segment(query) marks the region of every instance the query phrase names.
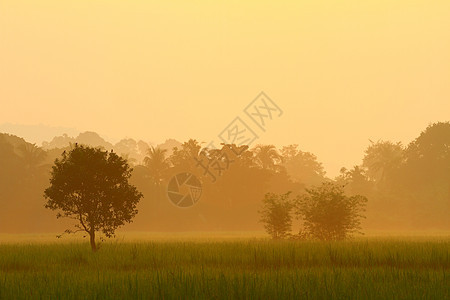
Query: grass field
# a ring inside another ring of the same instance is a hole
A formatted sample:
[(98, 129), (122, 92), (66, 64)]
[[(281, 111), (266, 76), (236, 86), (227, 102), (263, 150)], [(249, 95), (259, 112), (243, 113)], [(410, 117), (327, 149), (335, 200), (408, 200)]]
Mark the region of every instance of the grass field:
[(450, 299), (450, 262), (449, 258), (450, 238), (443, 236), (431, 238), (410, 237), (406, 238), (380, 238), (372, 237), (343, 242), (302, 242), (284, 241), (276, 242), (261, 238), (213, 239), (202, 238), (188, 239), (150, 239), (129, 241), (119, 240), (103, 243), (98, 253), (92, 253), (88, 244), (77, 241), (49, 242), (15, 242), (0, 243), (0, 299), (32, 298), (37, 299), (169, 299), (173, 298), (216, 299), (244, 298), (273, 299)]

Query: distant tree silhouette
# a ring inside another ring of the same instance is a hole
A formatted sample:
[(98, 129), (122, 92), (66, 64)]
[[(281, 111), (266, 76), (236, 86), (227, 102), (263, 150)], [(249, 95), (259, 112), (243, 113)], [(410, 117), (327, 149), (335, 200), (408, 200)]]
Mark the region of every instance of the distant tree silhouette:
[[(171, 165), (167, 169), (167, 175), (158, 176), (158, 168), (137, 165), (130, 180), (145, 193), (148, 200), (141, 204), (140, 209), (144, 214), (131, 226), (137, 230), (153, 228), (160, 230), (192, 229), (257, 230), (259, 216), (257, 211), (266, 192), (281, 194), (288, 190), (298, 194), (304, 191), (304, 187), (314, 186), (332, 180), (325, 177), (325, 172), (314, 154), (299, 150), (297, 144), (284, 147), (278, 152), (282, 157), (280, 162), (276, 150), (272, 145), (250, 149), (246, 146), (225, 145), (218, 149), (202, 149), (203, 144), (192, 139), (182, 144), (170, 139), (159, 146), (167, 151), (166, 156)], [(450, 122), (440, 122), (428, 126), (410, 143), (404, 148), (400, 143), (383, 141), (372, 142), (368, 145), (362, 165), (344, 170), (334, 181), (343, 188), (346, 196), (363, 195), (369, 198), (366, 226), (373, 228), (418, 229), (448, 229), (450, 222), (448, 216), (450, 200)], [(130, 153), (130, 159), (137, 158), (139, 163), (143, 163), (149, 145), (144, 142), (125, 139), (113, 146), (94, 133), (85, 133), (76, 138), (63, 135), (44, 145), (46, 158), (42, 161), (43, 154), (37, 147), (16, 136), (0, 133), (0, 227), (10, 232), (46, 231), (57, 228), (62, 229), (56, 220), (49, 219), (39, 200), (43, 191), (48, 185), (48, 178), (53, 162), (65, 150), (67, 154), (78, 144), (89, 143), (113, 150), (116, 154)], [(203, 191), (200, 205), (187, 211), (179, 211), (168, 201), (159, 201), (165, 189), (156, 186), (156, 181), (160, 181), (182, 172), (190, 172), (202, 182)], [(18, 214), (23, 215), (23, 221), (18, 224), (13, 217)], [(205, 159), (201, 166), (194, 158)], [(209, 172), (214, 173), (217, 180), (213, 182)]]
[(60, 148), (64, 148), (69, 146), (70, 144), (75, 142), (75, 138), (71, 137), (70, 137), (65, 133), (61, 136), (57, 136), (53, 138), (50, 142), (45, 141), (42, 143), (43, 149), (47, 150), (51, 149)]
[(104, 149), (109, 149), (114, 148), (112, 144), (108, 142), (97, 133), (95, 132), (87, 131), (82, 133), (81, 133), (76, 137), (75, 142), (81, 144), (88, 145), (92, 147), (100, 147)]
[[(249, 216), (249, 206), (254, 205), (255, 207), (259, 204), (261, 199), (267, 191), (267, 186), (270, 179), (273, 175), (272, 171), (261, 169), (255, 162), (253, 152), (248, 149), (248, 146), (237, 146), (233, 144), (222, 144), (222, 148), (218, 149), (202, 150), (201, 160), (204, 154), (210, 161), (208, 170), (218, 179), (209, 187), (205, 183), (205, 195), (210, 195), (210, 200), (223, 210), (229, 209), (236, 219), (239, 215), (243, 220), (248, 220)], [(211, 182), (211, 175), (205, 174), (204, 169), (200, 169), (204, 183)], [(256, 210), (252, 207), (251, 213), (256, 214)]]
[(410, 143), (405, 151), (405, 163), (401, 175), (397, 184), (403, 186), (404, 196), (408, 198), (415, 210), (412, 223), (422, 226), (427, 223), (434, 227), (436, 223), (443, 228), (449, 228), (450, 224), (450, 218), (448, 217), (450, 209), (450, 122), (440, 122), (428, 126), (414, 141)]
[[(25, 174), (23, 164), (23, 162), (18, 155), (16, 155), (15, 151), (13, 144), (8, 141), (9, 136), (4, 134), (0, 134), (0, 169), (1, 167), (0, 176), (0, 194), (8, 192), (15, 188), (17, 191), (21, 183), (20, 180)], [(5, 203), (1, 203), (8, 197), (0, 197), (0, 203), (5, 207)]]
[(137, 213), (136, 205), (142, 197), (141, 193), (128, 182), (132, 170), (125, 159), (112, 152), (86, 146), (75, 145), (73, 149), (68, 152), (64, 152), (61, 159), (56, 159), (53, 168), (50, 181), (51, 186), (45, 190), (44, 197), (48, 200), (44, 207), (54, 210), (58, 210), (57, 218), (64, 217), (72, 218), (80, 223), (75, 226), (77, 230), (65, 230), (69, 233), (84, 231), (90, 236), (90, 243), (93, 251), (96, 251), (95, 235), (97, 231), (103, 232), (107, 238), (114, 235), (116, 229), (132, 219)]
[(331, 182), (327, 182), (318, 187), (306, 189), (306, 193), (300, 196), (296, 200), (296, 214), (303, 222), (303, 227), (302, 234), (309, 237), (321, 240), (338, 240), (347, 238), (350, 234), (358, 232), (360, 228), (362, 213), (368, 198), (359, 195), (351, 196), (346, 196), (342, 187)]
[(25, 167), (28, 174), (27, 175), (31, 177), (35, 176), (39, 168), (42, 164), (46, 158), (47, 153), (40, 148), (33, 144), (25, 143), (18, 146), (19, 157), (20, 157)]
[[(2, 170), (0, 174), (1, 175), (7, 175), (6, 171), (10, 172), (14, 170), (5, 169), (6, 165), (11, 165), (14, 163), (12, 162), (18, 163), (20, 159), (16, 154), (14, 150), (14, 146), (6, 139), (5, 134), (0, 134), (0, 159)], [(17, 166), (13, 166), (16, 167), (17, 169)]]
[(151, 175), (157, 184), (160, 185), (167, 175), (167, 171), (170, 166), (170, 164), (166, 156), (167, 151), (166, 149), (162, 149), (158, 147), (150, 147), (147, 152), (147, 156), (144, 158), (144, 162), (145, 166), (149, 168)]
[(408, 169), (408, 173), (412, 172), (415, 176), (419, 177), (421, 182), (434, 182), (443, 180), (449, 182), (450, 176), (450, 122), (441, 122), (429, 126), (421, 133), (419, 137), (409, 144), (405, 152), (406, 162)]
[(137, 153), (137, 143), (134, 139), (128, 138), (124, 138), (126, 139), (122, 139), (113, 146), (114, 151), (118, 153), (123, 157), (130, 163), (134, 164), (138, 161), (136, 153)]
[(137, 163), (137, 159), (133, 157), (130, 156), (132, 155), (128, 152), (122, 152), (121, 151), (120, 156), (124, 159), (132, 166), (136, 165)]
[(165, 179), (168, 179), (168, 172), (170, 167), (170, 163), (167, 157), (166, 158), (167, 149), (163, 149), (158, 147), (151, 146), (147, 151), (147, 155), (144, 159), (144, 163), (148, 170), (154, 185), (154, 197), (157, 199), (159, 204), (163, 198), (163, 188), (162, 184)]
[(294, 206), (292, 200), (288, 197), (290, 196), (290, 192), (283, 194), (279, 195), (271, 193), (266, 194), (263, 200), (263, 207), (259, 212), (261, 216), (260, 222), (262, 222), (267, 232), (271, 235), (273, 239), (280, 239), (288, 237), (290, 234), (292, 223), (292, 217), (291, 212)]
[(113, 148), (115, 152), (122, 154), (122, 156), (127, 158), (128, 162), (134, 165), (138, 164), (143, 162), (143, 160), (147, 154), (147, 149), (148, 151), (149, 145), (141, 140), (137, 141), (131, 138), (127, 138), (121, 140), (114, 145)]
[[(45, 216), (42, 215), (42, 205), (40, 201), (42, 198), (42, 191), (47, 184), (50, 166), (44, 164), (44, 158), (46, 153), (39, 148), (32, 144), (28, 143), (23, 139), (13, 135), (5, 134), (0, 133), (0, 229), (5, 231), (26, 232), (42, 229), (42, 225), (46, 223)], [(17, 222), (17, 215), (21, 215), (21, 221)]]
[(373, 184), (368, 178), (366, 172), (365, 168), (358, 166), (354, 166), (352, 169), (348, 170), (345, 168), (341, 168), (339, 176), (334, 180), (339, 186), (343, 187), (346, 192), (350, 195), (360, 194), (366, 196), (371, 193)]
[(181, 147), (182, 143), (174, 139), (168, 139), (163, 143), (159, 144), (156, 146), (162, 149), (166, 149), (167, 151), (167, 156), (171, 156), (174, 148), (177, 147)]
[(278, 152), (275, 146), (273, 145), (257, 145), (253, 150), (256, 162), (261, 168), (275, 171), (279, 169), (279, 165), (282, 161), (282, 157)]
[(197, 169), (196, 164), (194, 159), (199, 157), (202, 148), (199, 142), (194, 139), (190, 139), (189, 141), (185, 142), (179, 147), (173, 147), (172, 153), (168, 159), (177, 171), (193, 171)]
[(366, 168), (368, 177), (379, 185), (385, 185), (388, 179), (392, 179), (392, 175), (401, 167), (404, 160), (404, 150), (401, 143), (395, 143), (388, 141), (379, 141), (375, 143), (371, 141), (371, 145), (365, 150), (365, 155), (363, 159), (363, 167)]
[(319, 184), (325, 180), (325, 172), (321, 163), (317, 161), (317, 157), (313, 154), (308, 152), (304, 152), (298, 149), (298, 145), (297, 144), (286, 146), (281, 149), (282, 158), (283, 162), (282, 164), (285, 168), (288, 174), (294, 181), (302, 183), (307, 186)]

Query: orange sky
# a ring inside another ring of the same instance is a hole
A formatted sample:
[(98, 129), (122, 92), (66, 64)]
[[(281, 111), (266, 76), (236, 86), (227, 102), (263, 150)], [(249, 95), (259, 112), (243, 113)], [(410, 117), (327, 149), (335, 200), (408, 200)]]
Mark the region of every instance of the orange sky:
[(303, 149), (315, 153), (331, 175), (335, 175), (341, 166), (349, 167), (360, 162), (368, 140), (386, 139), (407, 142), (414, 138), (431, 122), (450, 120), (450, 1), (244, 1), (136, 1), (33, 1), (1, 0), (0, 8), (0, 123), (41, 124), (96, 131), (112, 138), (131, 137), (157, 142), (169, 137), (184, 140), (193, 137), (206, 141), (214, 139), (235, 116), (244, 116), (242, 110), (263, 89), (284, 111), (283, 115), (269, 124), (266, 133), (257, 131), (261, 137), (257, 142), (281, 145), (296, 143)]

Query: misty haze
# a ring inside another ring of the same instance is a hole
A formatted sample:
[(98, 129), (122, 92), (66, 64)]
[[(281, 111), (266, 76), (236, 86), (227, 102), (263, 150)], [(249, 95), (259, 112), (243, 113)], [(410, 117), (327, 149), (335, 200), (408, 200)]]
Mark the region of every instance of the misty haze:
[(0, 299), (450, 299), (450, 50), (450, 3), (446, 1), (365, 1), (322, 2), (294, 1), (200, 2), (80, 1), (7, 1), (0, 3)]

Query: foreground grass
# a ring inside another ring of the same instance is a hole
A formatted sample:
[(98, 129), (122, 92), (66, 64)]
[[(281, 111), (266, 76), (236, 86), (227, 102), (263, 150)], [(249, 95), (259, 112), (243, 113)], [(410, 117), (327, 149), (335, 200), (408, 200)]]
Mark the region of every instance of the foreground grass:
[(116, 299), (181, 298), (226, 299), (237, 298), (280, 299), (294, 298), (315, 299), (450, 299), (450, 263), (449, 258), (450, 240), (443, 238), (430, 240), (416, 239), (401, 240), (369, 238), (365, 240), (326, 243), (314, 242), (276, 242), (264, 240), (216, 241), (198, 241), (116, 242), (104, 243), (98, 253), (92, 253), (86, 243), (32, 244), (0, 244), (0, 298), (7, 299), (27, 298), (48, 299)]

